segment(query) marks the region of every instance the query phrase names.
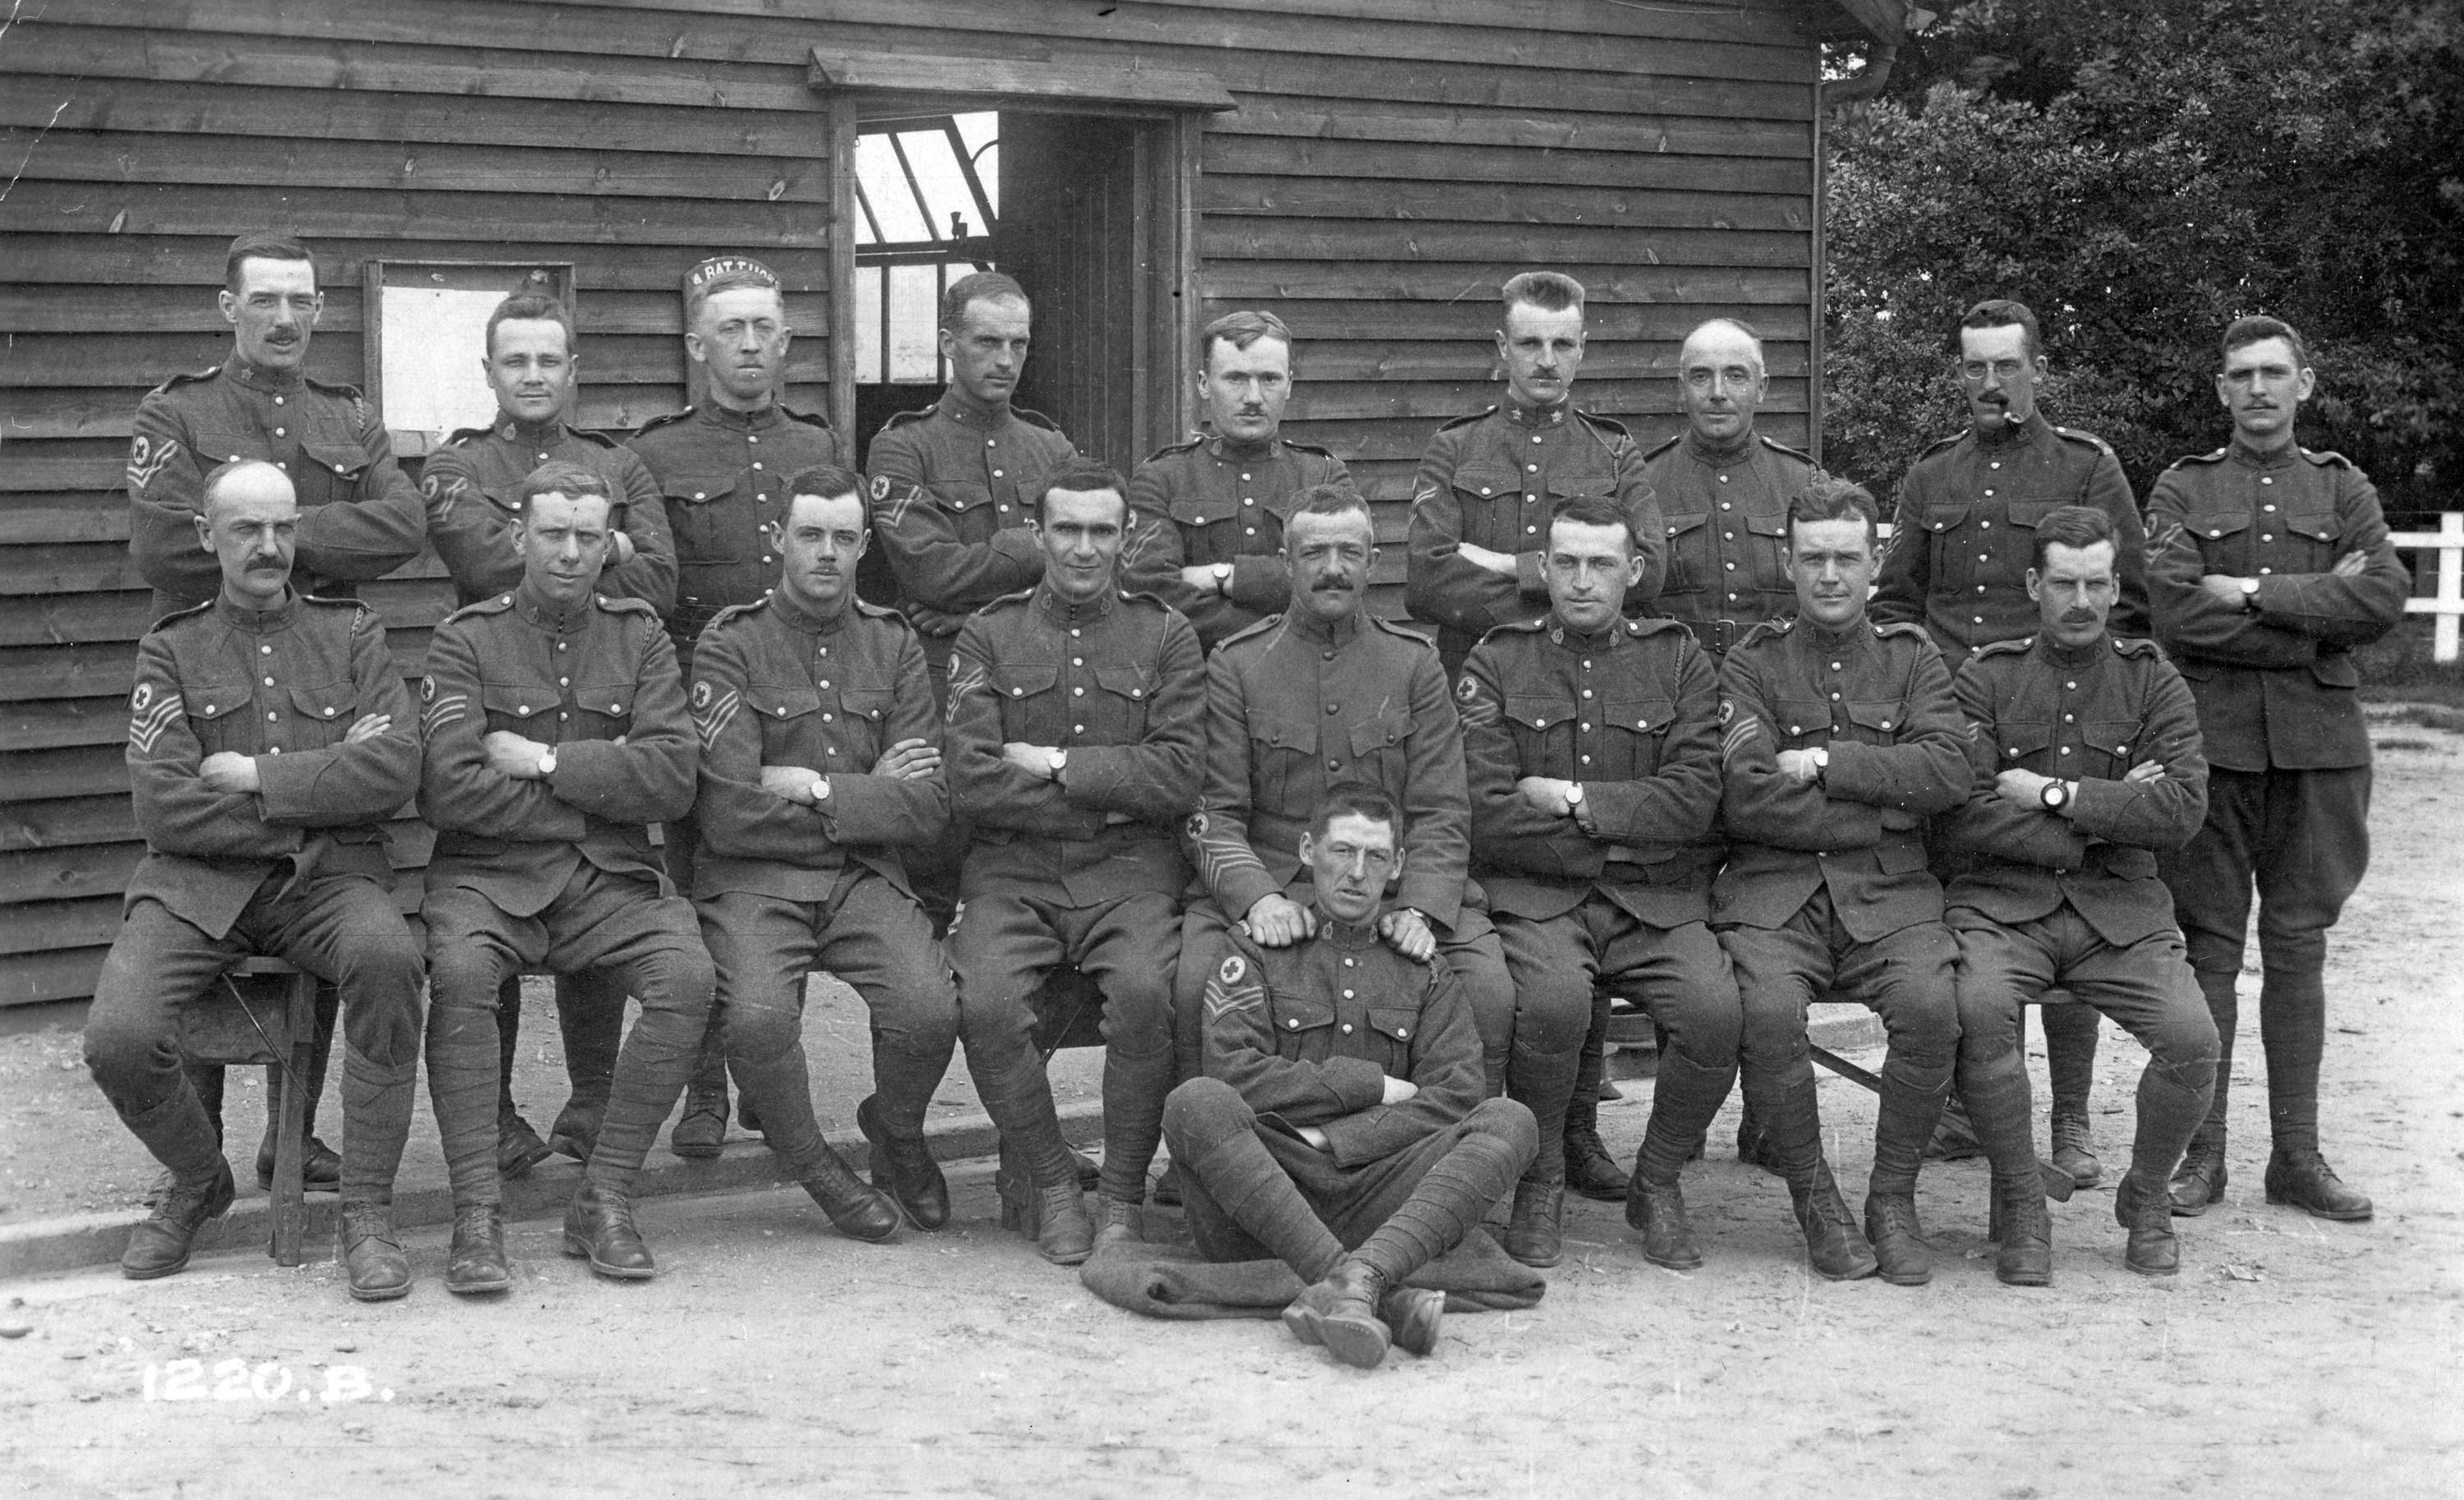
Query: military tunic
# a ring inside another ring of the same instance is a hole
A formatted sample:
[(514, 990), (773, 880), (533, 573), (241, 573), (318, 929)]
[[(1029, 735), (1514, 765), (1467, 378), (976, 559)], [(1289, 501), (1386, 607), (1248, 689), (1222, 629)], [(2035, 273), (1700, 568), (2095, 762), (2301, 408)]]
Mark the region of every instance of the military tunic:
[(2141, 520), (2120, 461), (2099, 437), (2053, 425), (2038, 412), (2027, 421), (1991, 438), (1972, 430), (1933, 444), (1914, 463), (1900, 487), (1892, 538), (1881, 568), (1871, 607), (1877, 621), (1923, 624), (1953, 670), (1979, 645), (2034, 634), (2040, 616), (2024, 585), (2033, 562), (2035, 527), (2048, 511), (2078, 504), (2105, 513), (2115, 528), (2120, 596), (2110, 620), (2117, 634), (2144, 637), (2148, 628)]
[(131, 553), (141, 575), (155, 589), (154, 615), (212, 600), (222, 588), (217, 561), (198, 544), (193, 518), (201, 513), (206, 476), (225, 462), (240, 459), (271, 461), (292, 479), (299, 506), (293, 586), (306, 595), (348, 596), (354, 584), (381, 578), (417, 558), (424, 543), (425, 516), (419, 494), (395, 462), (381, 414), (352, 387), (306, 379), (297, 371), (259, 370), (233, 358), (216, 368), (171, 379), (140, 402), (126, 474), (131, 505)]
[(1793, 615), (1794, 588), (1787, 574), (1789, 504), (1806, 489), (1815, 467), (1809, 455), (1750, 431), (1740, 443), (1723, 449), (1691, 430), (1650, 451), (1644, 472), (1665, 525), (1665, 578), (1654, 602), (1656, 613), (1685, 625), (1717, 658), (1752, 626)]
[(1013, 405), (986, 412), (951, 389), (931, 408), (893, 416), (875, 436), (869, 453), (870, 516), (878, 550), (891, 575), (895, 606), (917, 621), (935, 672), (946, 671), (949, 637), (956, 635), (960, 618), (1002, 596), (1033, 587), (1044, 575), (1044, 553), (1029, 529), (1046, 474), (1075, 452), (1075, 447), (1047, 417)]
[[(456, 1202), (496, 1201), (497, 999), (501, 980), (524, 968), (611, 969), (644, 1007), (619, 1057), (606, 1116), (584, 1172), (590, 1180), (622, 1190), (682, 1090), (711, 1006), (712, 969), (690, 904), (671, 894), (649, 844), (648, 825), (684, 813), (693, 795), (696, 743), (668, 635), (647, 603), (600, 595), (561, 605), (525, 585), (457, 612), (436, 629), (421, 692), (425, 750), (419, 808), (437, 835), (423, 911), (429, 929), (432, 1000), (428, 1045), (430, 1078)], [(554, 748), (558, 763), (548, 776), (517, 779), (491, 764), (483, 737), (500, 729)]]
[(459, 607), (512, 590), (520, 583), (524, 566), (515, 541), (520, 526), (521, 485), (530, 473), (551, 460), (575, 464), (605, 480), (613, 496), (609, 526), (631, 539), (633, 560), (605, 568), (601, 586), (611, 595), (640, 598), (663, 617), (673, 609), (676, 598), (676, 557), (659, 488), (640, 457), (605, 433), (568, 427), (559, 420), (532, 426), (500, 412), (494, 427), (460, 430), (424, 463), (420, 487), (426, 499), (429, 539), (453, 580)]
[(676, 557), (675, 603), (667, 616), (679, 655), (689, 665), (691, 644), (719, 609), (758, 600), (774, 583), (778, 566), (768, 528), (784, 521), (791, 499), (786, 484), (807, 467), (847, 464), (838, 438), (821, 418), (774, 404), (747, 413), (710, 402), (649, 421), (627, 440), (665, 496), (666, 520)]
[[(849, 598), (825, 618), (777, 590), (764, 600), (720, 612), (697, 643), (690, 702), (701, 744), (694, 896), (716, 976), (716, 1008), (732, 1068), (774, 1146), (792, 1161), (813, 1158), (822, 1140), (805, 1069), (802, 1024), (807, 974), (825, 967), (858, 991), (870, 1015), (882, 1108), (913, 1136), (949, 1062), (958, 1028), (955, 979), (910, 884), (900, 850), (944, 838), (950, 823), (942, 772), (910, 780), (874, 774), (890, 747), (912, 739), (938, 749), (942, 732), (916, 636), (894, 612)], [(820, 771), (829, 790), (810, 803), (781, 799), (760, 784), (765, 765)], [(914, 1067), (883, 1066), (893, 1055)]]
[[(1399, 1209), (1433, 1168), (1471, 1136), (1492, 1136), (1509, 1145), (1516, 1173), (1532, 1153), (1530, 1115), (1518, 1102), (1485, 1097), (1479, 1038), (1466, 1002), (1447, 966), (1418, 963), (1388, 948), (1371, 928), (1329, 921), (1311, 938), (1281, 950), (1241, 943), (1221, 960), (1204, 987), (1205, 1073), (1175, 1091), (1165, 1116), (1175, 1161), (1184, 1164), (1185, 1212), (1198, 1248), (1211, 1261), (1238, 1261), (1290, 1254), (1285, 1241), (1332, 1236), (1344, 1247), (1356, 1247)], [(1219, 1172), (1228, 1143), (1243, 1156), (1264, 1150), (1287, 1178), (1301, 1203), (1262, 1203), (1237, 1172)], [(1383, 1102), (1387, 1077), (1410, 1080), (1419, 1091), (1400, 1104)], [(1302, 1126), (1323, 1131), (1329, 1149), (1311, 1147), (1296, 1134)], [(1287, 1224), (1296, 1206), (1317, 1224)]]
[[(1300, 495), (1320, 483), (1352, 487), (1351, 477), (1342, 461), (1323, 448), (1280, 438), (1246, 445), (1217, 435), (1201, 435), (1156, 452), (1131, 475), (1129, 499), (1135, 520), (1122, 557), (1125, 586), (1155, 593), (1190, 619), (1205, 650), (1290, 603), (1290, 576), (1282, 553), (1284, 528)], [(1217, 566), (1229, 569), (1220, 589), (1194, 590), (1179, 577), (1183, 566)]]
[[(124, 891), (125, 920), (103, 965), (86, 1032), (86, 1056), (99, 1083), (156, 1156), (186, 1176), (210, 1170), (220, 1146), (177, 1061), (178, 1013), (236, 960), (253, 953), (276, 956), (341, 986), (354, 1080), (373, 1070), (402, 1073), (401, 1096), (368, 1114), (370, 1094), (346, 1081), (345, 1105), (355, 1111), (342, 1174), (345, 1192), (363, 1197), (390, 1182), (410, 1117), (407, 1072), (418, 1061), (422, 974), (418, 948), (395, 907), (382, 825), (403, 808), (415, 787), (419, 750), (409, 702), (375, 615), (359, 604), (293, 595), (273, 610), (250, 610), (222, 596), (165, 620), (141, 641), (126, 751), (136, 822), (148, 849)], [(261, 783), (255, 792), (215, 792), (199, 776), (204, 760), (220, 752), (251, 757)], [(349, 744), (351, 726), (371, 714), (391, 717), (386, 731)]]
[[(1510, 402), (1446, 424), (1434, 436), (1416, 474), (1407, 560), (1407, 602), (1414, 618), (1438, 624), (1440, 650), (1449, 672), (1481, 635), (1502, 624), (1544, 616), (1550, 607), (1544, 567), (1550, 512), (1556, 501), (1575, 495), (1613, 498), (1626, 510), (1645, 569), (1627, 596), (1628, 611), (1638, 612), (1661, 591), (1664, 549), (1662, 525), (1639, 448), (1620, 423), (1574, 408), (1569, 401), (1540, 409)], [(1515, 557), (1517, 573), (1512, 581), (1463, 560), (1458, 549), (1465, 542)]]

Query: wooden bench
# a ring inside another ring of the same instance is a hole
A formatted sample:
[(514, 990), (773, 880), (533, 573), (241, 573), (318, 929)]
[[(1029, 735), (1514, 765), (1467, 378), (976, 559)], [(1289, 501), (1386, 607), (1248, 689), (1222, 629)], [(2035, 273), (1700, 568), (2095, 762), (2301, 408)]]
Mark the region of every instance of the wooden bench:
[[(220, 981), (181, 1010), (180, 1049), (192, 1062), (229, 1066), (271, 1065), (277, 1093), (269, 1103), (276, 1121), (269, 1254), (283, 1268), (301, 1265), (307, 1214), (304, 1199), (306, 1079), (314, 1042), (317, 978), (277, 958), (242, 959)], [(278, 978), (284, 981), (272, 995), (229, 981), (255, 977)]]

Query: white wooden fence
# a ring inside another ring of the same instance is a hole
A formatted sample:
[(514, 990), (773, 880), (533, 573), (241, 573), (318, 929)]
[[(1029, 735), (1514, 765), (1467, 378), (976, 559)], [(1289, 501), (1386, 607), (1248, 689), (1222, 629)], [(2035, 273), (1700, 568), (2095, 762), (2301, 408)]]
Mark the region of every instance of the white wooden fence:
[(2431, 596), (2409, 598), (2407, 612), (2434, 614), (2433, 653), (2436, 663), (2453, 663), (2459, 659), (2459, 622), (2464, 620), (2464, 513), (2448, 513), (2441, 515), (2439, 529), (2434, 532), (2397, 532), (2389, 540), (2398, 550), (2433, 550), (2438, 553), (2435, 591)]

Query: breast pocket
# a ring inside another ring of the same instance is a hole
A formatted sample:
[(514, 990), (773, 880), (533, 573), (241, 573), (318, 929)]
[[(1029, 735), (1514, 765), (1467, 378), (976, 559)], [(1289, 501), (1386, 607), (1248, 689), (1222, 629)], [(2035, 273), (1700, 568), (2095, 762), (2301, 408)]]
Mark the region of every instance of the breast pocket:
[(1097, 691), (1090, 695), (1091, 707), (1089, 715), (1073, 726), (1073, 732), (1102, 736), (1106, 743), (1133, 744), (1144, 739), (1153, 683), (1148, 673), (1133, 665), (1096, 666), (1092, 672)]
[(1002, 704), (1002, 722), (1005, 738), (1043, 744), (1059, 744), (1065, 727), (1069, 721), (1065, 711), (1058, 706), (1058, 663), (1002, 662), (990, 668), (990, 680)]
[(1408, 714), (1397, 709), (1353, 724), (1347, 735), (1354, 775), (1371, 774), (1393, 795), (1400, 795), (1407, 780), (1408, 746), (1406, 742), (1411, 723)]
[(1700, 592), (1712, 586), (1718, 564), (1712, 541), (1714, 532), (1705, 514), (1667, 516), (1665, 522), (1666, 548), (1664, 594)]
[(1970, 506), (1964, 504), (1931, 506), (1917, 523), (1926, 531), (1934, 587), (1955, 587), (1969, 580), (1975, 571), (1974, 549), (1968, 525)]
[(961, 540), (975, 545), (987, 540), (1005, 524), (1023, 524), (1027, 517), (1009, 514), (1005, 506), (997, 504), (993, 491), (983, 484), (961, 481), (939, 481), (931, 485), (931, 495), (951, 528)]
[(733, 518), (744, 503), (737, 497), (740, 477), (733, 472), (680, 474), (664, 484), (665, 508), (677, 549), (680, 568), (691, 569), (699, 564), (729, 564), (743, 561), (744, 541)]
[(1521, 477), (1512, 468), (1500, 465), (1477, 464), (1457, 470), (1451, 482), (1461, 519), (1460, 540), (1495, 550), (1511, 551), (1518, 549), (1512, 522), (1521, 499)]
[(2327, 572), (2333, 568), (2343, 529), (2340, 518), (2332, 514), (2293, 515), (2285, 518), (2279, 547), (2271, 548), (2271, 562), (2277, 557), (2283, 559), (2277, 571), (2299, 573)]
[(321, 748), (342, 741), (358, 717), (356, 686), (348, 682), (310, 687), (293, 687), (290, 692), (294, 723), (291, 737), (295, 749)]
[(1309, 997), (1276, 993), (1270, 998), (1269, 1020), (1276, 1036), (1276, 1050), (1283, 1058), (1317, 1061), (1331, 1055), (1335, 1014), (1332, 1005)]
[(1817, 699), (1780, 698), (1772, 701), (1773, 728), (1783, 749), (1809, 748), (1827, 744), (1832, 737), (1832, 709), (1830, 703)]
[(563, 738), (576, 739), (613, 739), (629, 734), (637, 686), (630, 680), (576, 686), (571, 731)]
[(2082, 728), (2081, 736), (2088, 762), (2084, 768), (2090, 776), (2119, 780), (2130, 769), (2143, 723), (2140, 719), (2089, 720)]
[(2250, 567), (2248, 535), (2251, 518), (2247, 513), (2220, 513), (2187, 517), (2185, 522), (2186, 529), (2197, 541), (2205, 571), (2245, 575)]
[(1384, 1041), (1386, 1055), (1382, 1062), (1382, 1070), (1394, 1077), (1410, 1077), (1413, 1043), (1419, 1030), (1420, 1016), (1418, 1008), (1378, 1006), (1369, 1010), (1368, 1024), (1372, 1031)]
[(263, 741), (248, 722), (252, 706), (251, 688), (244, 679), (218, 683), (187, 683), (183, 688), (183, 709), (204, 756), (226, 751), (250, 754)]
[(869, 765), (842, 767), (814, 765), (803, 757), (819, 753), (821, 695), (809, 686), (748, 683), (742, 693), (743, 709), (760, 723), (761, 761), (765, 764), (798, 764), (824, 771), (834, 769), (869, 770)]
[(300, 505), (308, 506), (354, 499), (373, 461), (360, 443), (339, 439), (321, 439), (303, 443), (296, 480)]
[(1787, 595), (1793, 606), (1793, 585), (1787, 575), (1788, 523), (1784, 515), (1749, 516), (1745, 518), (1745, 527), (1749, 537), (1749, 559), (1751, 587), (1764, 593)]
[(2019, 767), (2035, 770), (2051, 765), (2049, 753), (2054, 743), (2054, 727), (2049, 721), (2005, 720), (1994, 726), (1996, 741), (1995, 758), (1996, 770)]
[(487, 732), (507, 731), (542, 743), (557, 743), (561, 738), (557, 732), (562, 711), (559, 688), (536, 682), (482, 683), (481, 695)]
[(1319, 742), (1317, 722), (1307, 716), (1278, 713), (1253, 705), (1248, 726), (1254, 807), (1262, 811), (1284, 813), (1295, 789), (1314, 785), (1308, 778)]
[(837, 738), (841, 754), (832, 760), (852, 761), (861, 759), (862, 764), (849, 763), (838, 768), (867, 773), (891, 743), (888, 720), (895, 706), (895, 689), (888, 686), (849, 684), (840, 691), (838, 711), (842, 732)]
[(1676, 709), (1672, 700), (1638, 698), (1607, 701), (1602, 707), (1604, 759), (1599, 764), (1580, 766), (1580, 775), (1612, 779), (1628, 779), (1657, 774)]
[(1903, 699), (1849, 701), (1844, 705), (1852, 738), (1860, 742), (1878, 745), (1887, 745), (1895, 742), (1897, 736), (1904, 727), (1905, 708)]

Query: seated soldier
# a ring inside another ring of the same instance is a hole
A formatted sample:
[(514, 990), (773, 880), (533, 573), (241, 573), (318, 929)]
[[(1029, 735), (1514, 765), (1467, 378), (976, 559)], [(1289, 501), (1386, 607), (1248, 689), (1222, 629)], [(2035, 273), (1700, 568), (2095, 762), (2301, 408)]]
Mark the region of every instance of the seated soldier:
[(1537, 1140), (1529, 1110), (1510, 1099), (1484, 1097), (1481, 1042), (1450, 965), (1407, 958), (1380, 938), (1375, 925), (1390, 883), (1404, 864), (1401, 814), (1379, 788), (1353, 782), (1330, 788), (1297, 845), (1311, 880), (1314, 923), (1309, 937), (1281, 948), (1264, 948), (1240, 936), (1204, 988), (1204, 1075), (1178, 1086), (1167, 1101), (1163, 1126), (1182, 1176), (1186, 1218), (1199, 1250), (1212, 1262), (1280, 1258), (1309, 1286), (1283, 1315), (1295, 1336), (1361, 1368), (1377, 1366), (1393, 1342), (1422, 1356), (1434, 1351), (1443, 1294), (1403, 1286), (1406, 1278), (1471, 1235), (1533, 1160)]
[(2116, 1189), (2115, 1216), (2126, 1230), (2125, 1265), (2146, 1275), (2175, 1274), (2179, 1265), (2167, 1183), (2206, 1114), (2217, 1062), (2217, 1032), (2190, 967), (2154, 850), (2180, 849), (2202, 826), (2208, 771), (2189, 689), (2152, 641), (2110, 635), (2106, 625), (2119, 594), (2116, 529), (2101, 510), (2065, 505), (2038, 521), (2025, 587), (2039, 607), (2039, 634), (1978, 647), (1955, 683), (1976, 781), (1964, 807), (1941, 825), (1947, 846), (1969, 856), (1947, 892), (1947, 920), (1960, 945), (1960, 1087), (1992, 1168), (1996, 1275), (2010, 1285), (2045, 1286), (2051, 1279), (2050, 1229), (2030, 1133), (2030, 1083), (2018, 1036), (2023, 1006), (2056, 985), (2126, 1027), (2151, 1054), (2137, 1090), (2138, 1131), (2130, 1168)]
[[(942, 1228), (950, 1210), (945, 1180), (922, 1138), (925, 1115), (957, 1045), (957, 1003), (952, 972), (902, 864), (902, 849), (938, 841), (948, 830), (948, 795), (940, 772), (940, 724), (919, 639), (895, 611), (855, 598), (856, 569), (869, 537), (860, 477), (838, 466), (814, 466), (787, 480), (787, 507), (766, 538), (782, 566), (766, 598), (722, 610), (698, 637), (691, 702), (702, 741), (693, 894), (716, 974), (716, 1003), (729, 1068), (770, 1143), (846, 1233), (870, 1241), (894, 1233), (900, 1209), (923, 1229)], [(870, 1015), (875, 1092), (854, 1113), (872, 1148), (871, 1176), (897, 1204), (859, 1184), (823, 1138), (810, 1095), (803, 1029), (807, 975), (825, 966), (862, 996)]]
[(1171, 998), (1181, 927), (1177, 897), (1187, 877), (1175, 828), (1197, 803), (1203, 664), (1195, 631), (1184, 618), (1149, 595), (1123, 592), (1115, 576), (1129, 515), (1121, 479), (1101, 460), (1070, 458), (1054, 467), (1037, 502), (1033, 534), (1045, 562), (1035, 587), (993, 601), (965, 621), (950, 661), (947, 777), (954, 813), (972, 826), (948, 947), (957, 975), (961, 1034), (978, 1092), (1002, 1137), (1002, 1222), (1034, 1239), (1045, 1259), (1064, 1266), (1085, 1262), (1096, 1242), (1032, 1034), (1031, 998), (1056, 964), (1072, 962), (1102, 993), (1104, 1158), (1099, 1182), (1106, 1237), (1142, 1239), (1142, 1205), (1174, 1065)]
[[(1956, 945), (1942, 922), (1942, 889), (1927, 870), (1921, 823), (1964, 802), (1970, 779), (1942, 654), (1918, 625), (1874, 623), (1865, 608), (1877, 559), (1875, 501), (1864, 489), (1820, 474), (1790, 504), (1788, 574), (1797, 594), (1793, 617), (1758, 626), (1728, 651), (1723, 670), (1724, 818), (1730, 856), (1713, 887), (1711, 923), (1729, 958), (1743, 1007), (1742, 1066), (1749, 1098), (1766, 1129), (1767, 1163), (1786, 1180), (1815, 1271), (1835, 1281), (1880, 1273), (1894, 1284), (1923, 1284), (1933, 1270), (1913, 1201), (1922, 1153), (1940, 1117), (1957, 1059)], [(1834, 992), (1877, 1011), (1888, 1035), (1862, 1235), (1849, 1216), (1824, 1158), (1807, 1030), (1808, 1003)]]
[(619, 1051), (607, 1112), (564, 1224), (564, 1248), (613, 1279), (648, 1279), (656, 1268), (633, 1224), (629, 1189), (655, 1131), (682, 1094), (712, 1002), (713, 972), (691, 904), (674, 894), (649, 845), (648, 825), (682, 815), (693, 800), (696, 748), (671, 642), (655, 612), (643, 601), (593, 592), (610, 550), (610, 489), (603, 476), (561, 460), (536, 469), (520, 486), (522, 583), (451, 616), (433, 635), (422, 688), (425, 746), (419, 809), (438, 833), (424, 899), (432, 991), (427, 1044), (431, 1092), (455, 1207), (447, 1290), (470, 1294), (509, 1289), (496, 1159), (500, 982), (522, 968), (609, 969), (643, 1007)]
[(221, 566), (220, 595), (165, 619), (141, 641), (127, 754), (136, 821), (148, 848), (125, 893), (125, 920), (102, 966), (83, 1041), (89, 1069), (121, 1118), (172, 1175), (151, 1216), (132, 1232), (121, 1265), (130, 1279), (164, 1277), (186, 1268), (196, 1232), (232, 1203), (233, 1180), (212, 1124), (179, 1059), (179, 1014), (240, 958), (270, 954), (340, 986), (345, 1028), (341, 1242), (351, 1295), (380, 1301), (407, 1294), (411, 1273), (391, 1229), (392, 1184), (411, 1123), (423, 975), (418, 948), (395, 906), (382, 827), (416, 788), (418, 751), (406, 693), (374, 613), (354, 601), (305, 597), (290, 587), (298, 508), (292, 481), (269, 461), (228, 463), (206, 477), (193, 533)]
[(1471, 801), (1473, 871), (1486, 891), (1517, 998), (1507, 1092), (1533, 1110), (1540, 1142), (1531, 1175), (1518, 1189), (1505, 1248), (1528, 1266), (1556, 1265), (1568, 1158), (1562, 1136), (1587, 1034), (1613, 991), (1632, 995), (1664, 1030), (1649, 1122), (1625, 1202), (1650, 1261), (1676, 1269), (1699, 1267), (1680, 1194), (1679, 1172), (1724, 1102), (1737, 1074), (1741, 1007), (1727, 960), (1705, 921), (1721, 851), (1708, 838), (1721, 795), (1718, 669), (1685, 626), (1621, 618), (1624, 596), (1644, 566), (1625, 510), (1611, 500), (1578, 496), (1554, 506), (1543, 555), (1551, 608), (1545, 620), (1497, 627), (1470, 652), (1459, 693)]

